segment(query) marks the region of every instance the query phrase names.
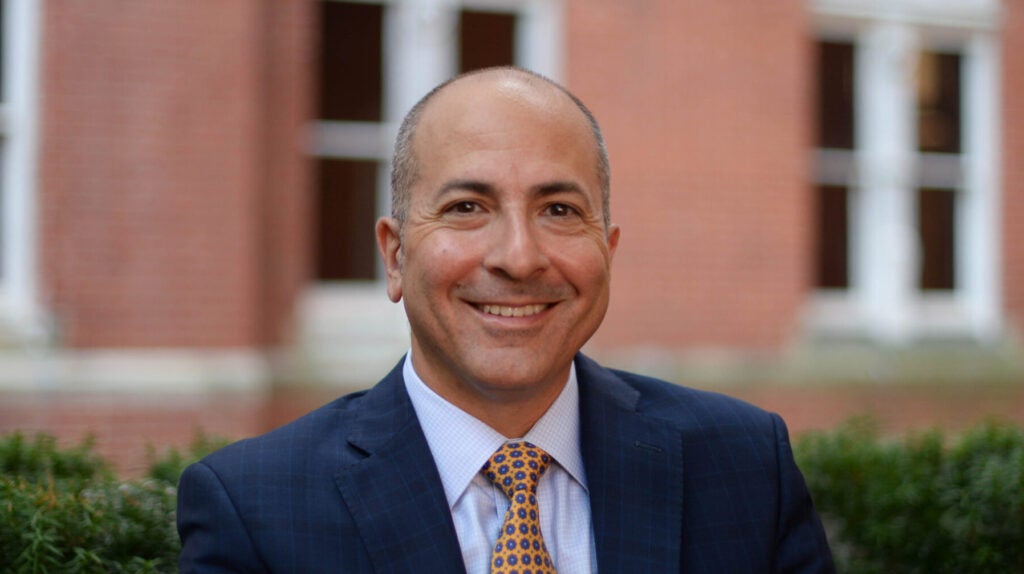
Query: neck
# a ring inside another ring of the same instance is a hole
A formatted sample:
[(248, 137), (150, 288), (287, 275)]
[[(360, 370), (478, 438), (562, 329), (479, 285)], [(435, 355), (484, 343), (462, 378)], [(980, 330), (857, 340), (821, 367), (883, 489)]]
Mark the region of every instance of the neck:
[(418, 362), (413, 358), (411, 365), (416, 376), (430, 389), (449, 403), (484, 423), (507, 438), (520, 438), (526, 435), (557, 399), (568, 383), (571, 366), (551, 380), (529, 385), (493, 385), (475, 381), (465, 382), (450, 381), (443, 377), (431, 376), (431, 371), (423, 372)]
[(525, 436), (548, 410), (563, 390), (566, 380), (560, 384), (547, 386), (534, 393), (524, 396), (520, 394), (514, 395), (503, 393), (498, 396), (488, 396), (477, 394), (460, 395), (456, 393), (446, 393), (429, 383), (425, 383), (446, 400), (484, 423), (507, 438), (520, 438)]
[(474, 416), (507, 438), (523, 438), (550, 407), (550, 402), (541, 412), (521, 412), (506, 410), (486, 409), (478, 413), (469, 412)]

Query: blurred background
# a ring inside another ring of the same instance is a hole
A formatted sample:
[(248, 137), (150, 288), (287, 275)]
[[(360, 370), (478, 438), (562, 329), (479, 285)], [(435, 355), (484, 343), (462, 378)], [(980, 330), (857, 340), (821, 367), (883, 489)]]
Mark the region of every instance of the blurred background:
[(432, 86), (463, 70), (513, 63), (558, 79), (586, 102), (603, 125), (612, 163), (612, 219), (623, 228), (608, 317), (585, 351), (605, 363), (739, 396), (782, 414), (795, 432), (830, 428), (854, 414), (871, 413), (889, 430), (938, 425), (956, 430), (989, 415), (1024, 422), (1024, 114), (1024, 2), (1017, 0), (155, 0), (1, 0), (0, 16), (0, 432), (42, 430), (70, 442), (92, 432), (99, 451), (128, 475), (143, 469), (147, 445), (187, 444), (197, 429), (235, 439), (267, 430), (341, 394), (375, 384), (409, 347), (405, 315), (386, 298), (371, 229), (388, 204), (388, 164), (397, 121)]

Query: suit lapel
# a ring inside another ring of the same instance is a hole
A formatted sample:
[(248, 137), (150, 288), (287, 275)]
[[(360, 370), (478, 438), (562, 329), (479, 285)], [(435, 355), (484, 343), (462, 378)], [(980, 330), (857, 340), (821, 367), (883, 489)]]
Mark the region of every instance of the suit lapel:
[(612, 373), (579, 354), (576, 363), (580, 386), (581, 448), (586, 470), (599, 570), (603, 572), (642, 571), (665, 571), (665, 565), (680, 564), (683, 493), (682, 488), (682, 435), (663, 421), (646, 416), (636, 410), (640, 394)]
[(358, 421), (348, 439), (350, 444), (365, 453), (365, 457), (339, 470), (336, 476), (336, 483), (356, 523), (376, 572), (464, 572), (462, 556), (441, 481), (427, 443), (405, 389), (400, 363), (388, 376), (368, 393)]

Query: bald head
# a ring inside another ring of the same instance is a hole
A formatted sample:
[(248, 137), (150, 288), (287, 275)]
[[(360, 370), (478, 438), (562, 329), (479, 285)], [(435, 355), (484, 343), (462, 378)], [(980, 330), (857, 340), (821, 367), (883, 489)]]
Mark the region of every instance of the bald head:
[(409, 209), (411, 189), (420, 177), (416, 147), (421, 126), (425, 123), (430, 124), (432, 129), (445, 129), (445, 126), (429, 121), (443, 114), (442, 109), (471, 109), (475, 101), (479, 102), (481, 98), (503, 98), (521, 103), (525, 107), (532, 107), (540, 113), (551, 112), (562, 114), (568, 107), (568, 114), (578, 115), (571, 121), (578, 121), (593, 141), (594, 151), (594, 167), (601, 193), (604, 223), (607, 229), (610, 223), (610, 168), (604, 140), (596, 119), (580, 100), (563, 87), (544, 76), (515, 67), (501, 67), (475, 71), (455, 77), (433, 89), (412, 108), (401, 124), (396, 141), (391, 177), (392, 189), (391, 213), (400, 225), (404, 225)]

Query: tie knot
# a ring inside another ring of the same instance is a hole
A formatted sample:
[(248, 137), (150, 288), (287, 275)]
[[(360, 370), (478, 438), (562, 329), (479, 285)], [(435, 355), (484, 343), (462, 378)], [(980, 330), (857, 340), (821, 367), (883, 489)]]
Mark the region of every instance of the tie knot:
[(512, 500), (516, 493), (524, 491), (535, 495), (540, 476), (544, 474), (552, 459), (543, 449), (525, 441), (506, 443), (494, 453), (481, 469), (484, 475), (494, 484), (503, 490), (508, 497)]

